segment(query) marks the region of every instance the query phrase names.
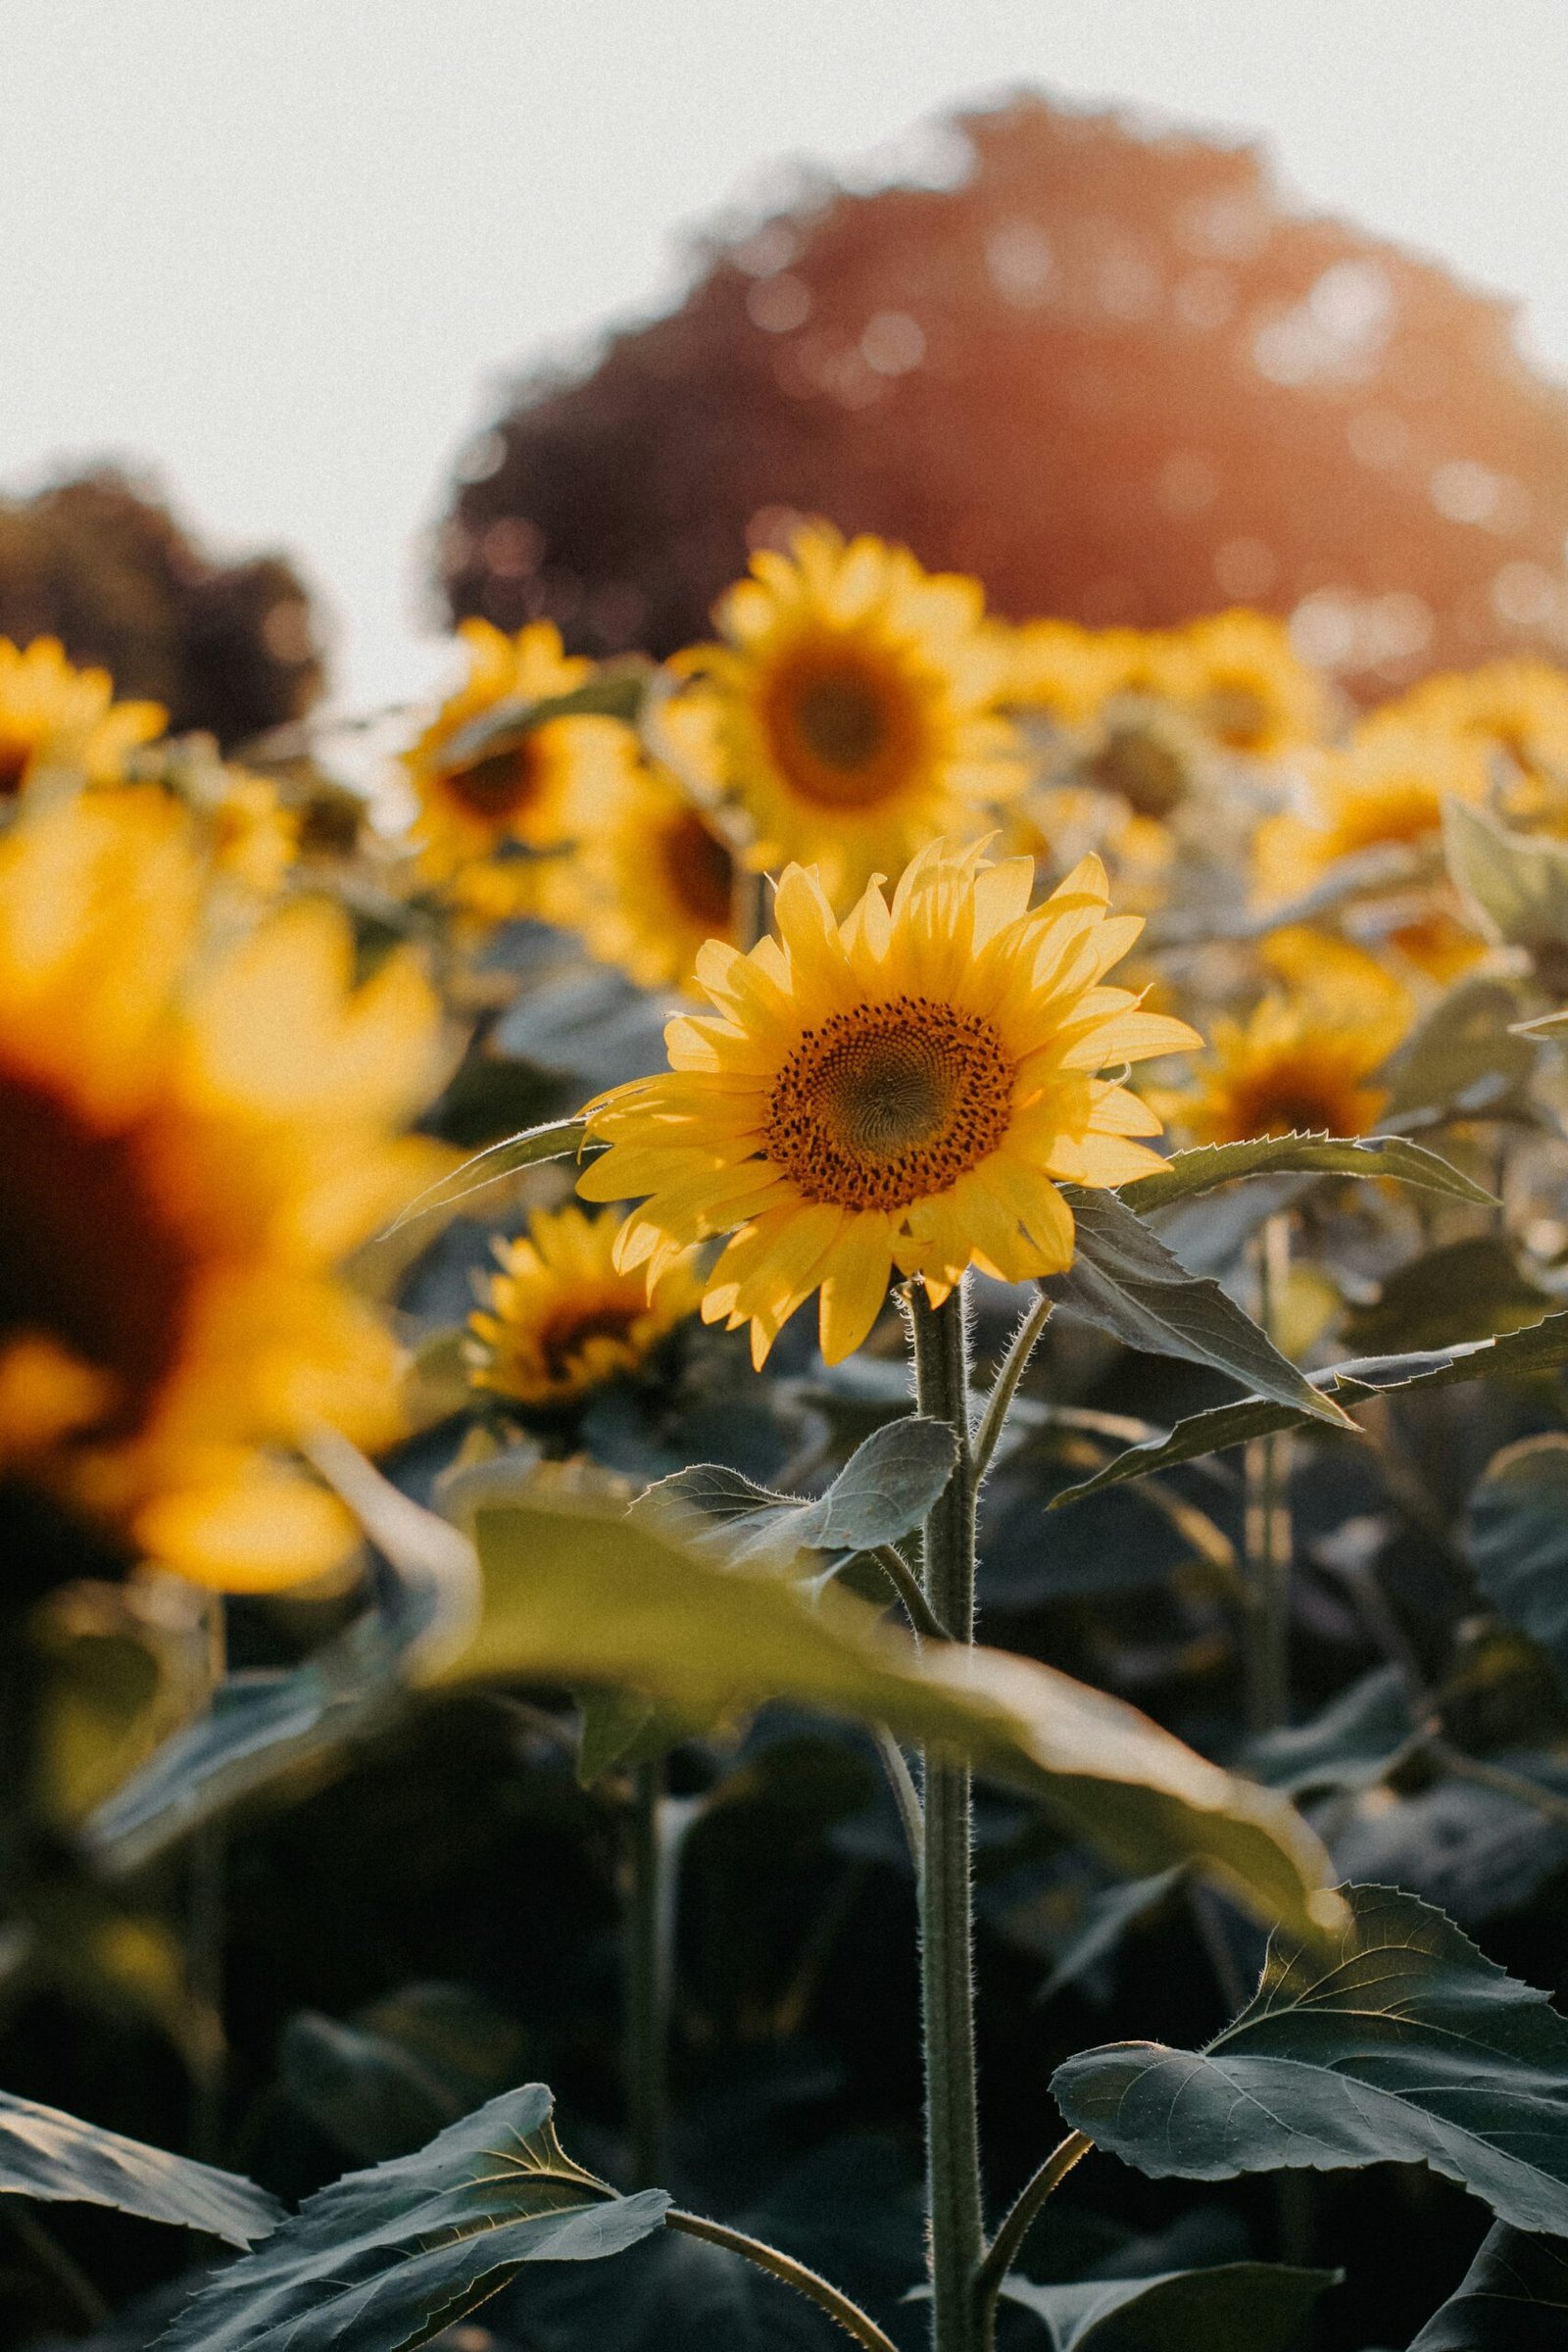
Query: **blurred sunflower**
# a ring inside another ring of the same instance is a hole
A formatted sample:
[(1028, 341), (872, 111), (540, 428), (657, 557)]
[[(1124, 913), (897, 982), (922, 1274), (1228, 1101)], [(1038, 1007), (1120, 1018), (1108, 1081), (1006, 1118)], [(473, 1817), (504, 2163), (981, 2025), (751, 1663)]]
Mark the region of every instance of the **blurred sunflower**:
[(874, 884), (841, 923), (818, 875), (793, 865), (780, 880), (774, 908), (778, 934), (747, 953), (713, 942), (701, 953), (697, 975), (717, 1015), (673, 1018), (665, 1032), (671, 1071), (612, 1090), (588, 1107), (590, 1133), (612, 1148), (578, 1176), (579, 1193), (602, 1201), (649, 1195), (618, 1237), (615, 1262), (626, 1270), (646, 1263), (655, 1282), (683, 1250), (723, 1231), (734, 1235), (705, 1285), (704, 1319), (751, 1324), (754, 1360), (761, 1364), (784, 1321), (819, 1287), (822, 1351), (834, 1363), (861, 1345), (882, 1305), (895, 1266), (943, 1298), (971, 1263), (1011, 1282), (1059, 1271), (1072, 1261), (1074, 1223), (1057, 1182), (1114, 1185), (1160, 1163), (1136, 1138), (1159, 1132), (1149, 1107), (1099, 1069), (1189, 1048), (1200, 1042), (1185, 1022), (1141, 1010), (1131, 992), (1099, 985), (1142, 928), (1136, 917), (1108, 917), (1103, 868), (1088, 858), (1042, 906), (1032, 909), (1033, 861), (987, 862), (977, 848), (933, 843), (906, 870), (889, 904)]
[(1406, 1032), (1413, 1007), (1408, 992), (1374, 958), (1343, 941), (1294, 926), (1265, 943), (1265, 957), (1287, 985), (1265, 994), (1245, 1022), (1223, 1017), (1214, 1023), (1211, 1050), (1185, 1095), (1162, 1095), (1159, 1107), (1194, 1143), (1218, 1144), (1298, 1133), (1351, 1137), (1371, 1132), (1389, 1099), (1387, 1090), (1369, 1083)]
[(789, 556), (765, 550), (753, 557), (753, 576), (730, 587), (714, 610), (723, 643), (691, 649), (680, 665), (707, 678), (714, 698), (724, 783), (743, 808), (754, 836), (752, 862), (764, 869), (794, 858), (810, 859), (836, 904), (853, 899), (877, 869), (896, 870), (936, 835), (980, 827), (991, 806), (1020, 789), (1028, 770), (1022, 740), (997, 708), (1008, 665), (1004, 632), (985, 624), (980, 583), (955, 574), (927, 575), (907, 551), (865, 536), (847, 543), (827, 525), (800, 529)]
[(674, 1259), (652, 1289), (641, 1271), (618, 1271), (612, 1253), (622, 1220), (613, 1208), (590, 1215), (571, 1202), (558, 1210), (534, 1212), (525, 1237), (495, 1245), (501, 1271), (489, 1279), (486, 1306), (469, 1317), (472, 1384), (536, 1410), (569, 1405), (615, 1377), (637, 1371), (674, 1327), (701, 1306), (702, 1283), (686, 1257)]
[(1007, 706), (1040, 712), (1061, 725), (1078, 725), (1092, 718), (1126, 683), (1126, 631), (1097, 631), (1063, 619), (1042, 619), (1020, 625), (1006, 634), (1004, 683), (1002, 698)]
[(340, 1505), (286, 1460), (286, 1448), (315, 1421), (372, 1446), (394, 1436), (395, 1348), (373, 1315), (333, 1279), (332, 1267), (427, 1179), (435, 1148), (392, 1131), (428, 1095), (437, 1010), (415, 965), (396, 956), (355, 992), (350, 927), (325, 902), (299, 902), (219, 948), (204, 930), (205, 858), (188, 816), (164, 794), (84, 794), (16, 826), (0, 846), (0, 1478), (38, 1488), (146, 1555), (218, 1589), (266, 1590), (319, 1574), (351, 1549), (355, 1533)]
[(1495, 661), (1464, 673), (1442, 673), (1425, 679), (1406, 694), (1375, 710), (1362, 724), (1367, 736), (1405, 731), (1449, 737), (1505, 756), (1526, 779), (1556, 787), (1562, 822), (1568, 826), (1568, 673), (1536, 658)]
[(704, 811), (662, 770), (643, 765), (626, 777), (606, 816), (577, 854), (555, 866), (547, 880), (542, 908), (551, 919), (577, 931), (593, 956), (623, 970), (643, 988), (686, 987), (699, 952), (707, 940), (734, 935), (737, 862), (731, 848)]
[(1328, 715), (1322, 682), (1297, 656), (1284, 623), (1270, 614), (1239, 609), (1196, 619), (1163, 639), (1164, 678), (1156, 662), (1156, 686), (1188, 710), (1209, 738), (1232, 751), (1265, 759), (1322, 736)]
[(564, 656), (558, 628), (546, 621), (532, 623), (510, 637), (481, 619), (460, 626), (470, 663), (467, 677), (402, 758), (420, 807), (415, 827), (418, 879), (488, 917), (532, 910), (536, 893), (530, 859), (515, 853), (560, 851), (591, 824), (610, 797), (632, 747), (628, 731), (614, 720), (589, 715), (559, 718), (535, 728), (512, 748), (463, 759), (452, 749), (472, 722), (506, 704), (541, 701), (573, 692), (591, 679), (595, 665), (587, 659)]
[(17, 797), (33, 775), (56, 766), (79, 770), (94, 784), (120, 780), (129, 751), (162, 733), (167, 716), (161, 706), (150, 702), (116, 703), (110, 673), (100, 668), (78, 669), (67, 659), (59, 640), (43, 636), (23, 647), (0, 637), (0, 800)]

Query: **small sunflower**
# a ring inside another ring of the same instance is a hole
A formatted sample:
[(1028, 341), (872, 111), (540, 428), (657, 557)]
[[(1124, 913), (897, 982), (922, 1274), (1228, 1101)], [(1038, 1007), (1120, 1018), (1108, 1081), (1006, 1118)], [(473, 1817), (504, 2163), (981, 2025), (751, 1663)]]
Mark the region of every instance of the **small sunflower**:
[(1285, 624), (1272, 616), (1243, 608), (1197, 619), (1164, 639), (1163, 676), (1156, 661), (1155, 688), (1186, 709), (1207, 736), (1230, 751), (1263, 759), (1321, 738), (1328, 716), (1322, 683), (1295, 653)]
[(1185, 1096), (1163, 1096), (1160, 1109), (1196, 1143), (1218, 1144), (1298, 1133), (1352, 1137), (1371, 1132), (1389, 1099), (1387, 1090), (1369, 1083), (1405, 1033), (1413, 1007), (1407, 991), (1372, 957), (1345, 942), (1294, 926), (1266, 943), (1265, 957), (1286, 984), (1262, 997), (1246, 1021), (1216, 1020), (1210, 1053)]
[(738, 864), (733, 851), (706, 812), (661, 769), (643, 765), (628, 776), (599, 826), (572, 858), (561, 861), (548, 878), (542, 905), (550, 919), (578, 932), (594, 957), (618, 967), (643, 988), (685, 987), (704, 942), (733, 936)]
[[(1438, 673), (1369, 715), (1362, 728), (1367, 735), (1416, 733), (1454, 740), (1483, 753), (1500, 753), (1524, 782), (1536, 786), (1557, 830), (1568, 830), (1568, 672), (1539, 660), (1518, 657), (1488, 663), (1469, 673)], [(1529, 795), (1517, 796), (1516, 817), (1529, 814)]]
[(163, 732), (167, 713), (153, 702), (116, 702), (110, 673), (100, 668), (77, 669), (66, 657), (58, 640), (44, 636), (22, 648), (0, 637), (0, 801), (16, 798), (36, 774), (56, 766), (79, 771), (92, 783), (112, 783), (122, 777), (128, 753)]
[(810, 859), (835, 902), (852, 900), (877, 868), (896, 868), (938, 834), (980, 826), (991, 806), (1020, 789), (1028, 768), (1021, 738), (997, 708), (1008, 665), (1004, 633), (985, 623), (980, 584), (957, 575), (925, 573), (907, 551), (865, 536), (847, 543), (825, 524), (802, 529), (789, 556), (763, 550), (753, 559), (752, 576), (730, 588), (714, 610), (722, 644), (693, 649), (682, 664), (707, 678), (715, 702), (724, 783), (743, 808), (754, 837), (753, 863), (766, 869), (795, 858)]
[(760, 1365), (785, 1320), (819, 1288), (822, 1351), (834, 1363), (860, 1346), (881, 1308), (895, 1266), (943, 1298), (970, 1263), (1011, 1282), (1063, 1270), (1073, 1257), (1073, 1221), (1057, 1182), (1112, 1186), (1160, 1163), (1136, 1138), (1159, 1132), (1146, 1104), (1099, 1070), (1199, 1044), (1185, 1022), (1141, 1010), (1132, 993), (1100, 985), (1142, 928), (1136, 917), (1108, 918), (1103, 868), (1091, 857), (1037, 909), (1031, 859), (988, 863), (977, 847), (934, 843), (907, 867), (889, 904), (875, 883), (841, 923), (817, 873), (790, 867), (774, 899), (778, 934), (745, 954), (716, 942), (703, 950), (696, 974), (717, 1014), (672, 1019), (665, 1032), (671, 1071), (612, 1090), (588, 1107), (590, 1134), (612, 1147), (578, 1178), (584, 1197), (604, 1201), (650, 1195), (621, 1231), (615, 1262), (660, 1276), (681, 1251), (720, 1232), (734, 1235), (705, 1284), (704, 1319), (751, 1324), (754, 1359)]
[(622, 1219), (612, 1208), (590, 1215), (570, 1202), (559, 1210), (535, 1212), (524, 1238), (495, 1245), (501, 1271), (489, 1279), (487, 1305), (469, 1317), (471, 1377), (474, 1385), (538, 1411), (574, 1403), (600, 1385), (638, 1370), (672, 1329), (701, 1306), (702, 1285), (686, 1257), (671, 1262), (652, 1290), (641, 1271), (618, 1271), (612, 1252)]
[(354, 1531), (338, 1503), (289, 1463), (288, 1450), (308, 1424), (327, 1421), (363, 1445), (390, 1440), (397, 1352), (378, 1321), (334, 1279), (333, 1266), (428, 1179), (433, 1148), (393, 1132), (429, 1090), (437, 1010), (415, 965), (396, 956), (355, 992), (350, 927), (325, 902), (299, 902), (240, 935), (212, 936), (204, 897), (208, 860), (188, 815), (167, 795), (146, 790), (83, 794), (18, 823), (0, 845), (0, 1479), (40, 1489), (140, 1553), (218, 1589), (265, 1590), (317, 1575), (352, 1548)]
[(612, 793), (632, 745), (627, 728), (599, 716), (564, 717), (538, 726), (514, 748), (458, 762), (448, 749), (471, 722), (504, 703), (541, 701), (573, 692), (592, 678), (592, 662), (564, 655), (559, 631), (550, 622), (532, 622), (512, 638), (479, 618), (459, 627), (469, 657), (469, 674), (402, 759), (420, 807), (415, 828), (418, 879), (486, 916), (532, 910), (535, 895), (529, 860), (516, 853), (560, 851), (592, 822)]
[(1020, 625), (1007, 633), (1005, 676), (1002, 699), (1010, 707), (1043, 713), (1059, 725), (1076, 726), (1093, 718), (1110, 698), (1124, 689), (1127, 681), (1127, 649), (1124, 641), (1132, 632), (1096, 631), (1062, 619), (1043, 619)]

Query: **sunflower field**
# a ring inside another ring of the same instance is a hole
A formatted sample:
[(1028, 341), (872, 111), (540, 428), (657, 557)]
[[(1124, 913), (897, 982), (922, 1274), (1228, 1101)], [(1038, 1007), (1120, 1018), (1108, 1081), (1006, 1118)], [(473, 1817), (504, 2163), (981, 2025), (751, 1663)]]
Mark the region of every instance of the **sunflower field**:
[(242, 765), (43, 639), (0, 646), (0, 2342), (110, 2352), (806, 2352), (848, 2336), (870, 2352), (1527, 2352), (1568, 2340), (1568, 673), (1519, 656), (1355, 708), (1268, 616), (1239, 609), (1156, 632), (988, 615), (981, 587), (880, 541), (798, 522), (715, 605), (712, 637), (666, 660), (568, 656), (553, 624), (463, 623), (447, 698), (400, 723), (393, 789), (351, 791), (305, 725), (258, 739)]

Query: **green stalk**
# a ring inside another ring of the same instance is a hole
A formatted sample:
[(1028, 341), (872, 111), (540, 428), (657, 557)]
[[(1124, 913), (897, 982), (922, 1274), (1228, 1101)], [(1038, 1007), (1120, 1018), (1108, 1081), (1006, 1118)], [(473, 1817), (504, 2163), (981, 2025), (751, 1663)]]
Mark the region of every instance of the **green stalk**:
[[(1293, 1535), (1289, 1499), (1292, 1443), (1289, 1433), (1250, 1440), (1244, 1451), (1245, 1535), (1244, 1661), (1248, 1722), (1253, 1733), (1266, 1733), (1290, 1721), (1289, 1637)], [(1290, 1267), (1290, 1220), (1286, 1214), (1275, 1214), (1265, 1225), (1258, 1252), (1258, 1322), (1275, 1340)]]
[[(225, 2031), (226, 1837), (222, 1819), (215, 1818), (200, 1825), (190, 1842), (187, 1899), (187, 1977), (190, 1998), (198, 2022), (199, 2047), (193, 2071), (190, 2141), (193, 2153), (201, 2162), (218, 2163), (222, 2153), (228, 2055)], [(227, 1672), (226, 1619), (222, 1593), (213, 1592), (204, 1597), (208, 1705), (213, 1706)]]
[(664, 1773), (658, 1761), (635, 1766), (629, 1824), (630, 1889), (625, 1918), (625, 2062), (635, 2187), (663, 2186), (667, 2171), (667, 1980), (664, 1905), (664, 1866), (660, 1834), (660, 1812)]
[[(973, 2019), (970, 1777), (967, 1770), (928, 1748), (924, 1755), (924, 1819), (919, 1892), (929, 2244), (934, 2352), (979, 2352), (981, 2337), (974, 2286), (984, 2253)], [(918, 1407), (922, 1413), (951, 1424), (958, 1441), (958, 1458), (952, 1478), (924, 1523), (923, 1565), (927, 1599), (954, 1641), (972, 1643), (974, 1631), (976, 1477), (968, 1406), (966, 1301), (961, 1285), (937, 1308), (917, 1282), (907, 1292)]]

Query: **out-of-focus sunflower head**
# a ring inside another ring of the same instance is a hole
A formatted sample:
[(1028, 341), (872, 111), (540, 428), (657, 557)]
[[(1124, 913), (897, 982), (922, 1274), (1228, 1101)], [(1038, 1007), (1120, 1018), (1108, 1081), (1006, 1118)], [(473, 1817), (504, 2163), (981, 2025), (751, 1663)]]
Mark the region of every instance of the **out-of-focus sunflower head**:
[(1501, 800), (1509, 821), (1554, 832), (1568, 831), (1568, 672), (1535, 658), (1517, 658), (1489, 662), (1470, 672), (1434, 675), (1369, 715), (1360, 731), (1371, 740), (1386, 732), (1407, 732), (1448, 740), (1494, 759), (1501, 766)]
[(222, 760), (213, 737), (197, 735), (166, 741), (130, 759), (127, 781), (162, 788), (179, 800), (193, 816), (199, 838), (209, 846), (217, 870), (260, 898), (276, 897), (295, 865), (300, 844), (300, 817), (284, 801), (275, 782)]
[(550, 863), (543, 875), (541, 908), (551, 921), (577, 932), (594, 957), (620, 968), (640, 986), (651, 989), (688, 987), (700, 950), (710, 938), (728, 942), (737, 936), (737, 887), (742, 868), (714, 813), (698, 803), (664, 768), (644, 763), (628, 770), (607, 811), (571, 857)]
[(751, 576), (729, 588), (714, 610), (720, 643), (691, 649), (679, 666), (706, 679), (713, 699), (723, 781), (751, 835), (750, 860), (763, 869), (794, 859), (814, 863), (835, 905), (853, 901), (874, 871), (896, 871), (943, 832), (974, 835), (988, 828), (994, 808), (1021, 788), (1029, 768), (1023, 739), (999, 708), (1008, 670), (1005, 634), (985, 622), (980, 584), (956, 574), (926, 574), (907, 551), (865, 536), (847, 543), (826, 524), (800, 529), (788, 555), (764, 550), (754, 557)]
[(1262, 759), (1322, 739), (1330, 714), (1323, 682), (1297, 655), (1284, 622), (1271, 615), (1240, 608), (1195, 620), (1164, 638), (1164, 688), (1212, 741), (1232, 753)]
[(0, 802), (17, 799), (25, 787), (49, 772), (73, 772), (97, 785), (122, 780), (129, 753), (161, 733), (167, 717), (161, 706), (148, 702), (115, 702), (111, 675), (101, 667), (78, 668), (67, 659), (58, 639), (43, 636), (23, 647), (0, 637)]
[(673, 1258), (651, 1288), (642, 1270), (618, 1271), (612, 1250), (623, 1220), (613, 1208), (590, 1214), (570, 1201), (556, 1211), (535, 1211), (524, 1237), (495, 1245), (500, 1271), (488, 1279), (483, 1305), (469, 1319), (468, 1354), (473, 1385), (527, 1410), (552, 1413), (575, 1404), (608, 1382), (639, 1372), (679, 1323), (699, 1311), (703, 1286), (689, 1255)]
[(1264, 945), (1263, 961), (1284, 985), (1268, 989), (1244, 1020), (1221, 1018), (1213, 1024), (1211, 1049), (1188, 1089), (1159, 1098), (1159, 1108), (1194, 1143), (1220, 1144), (1294, 1133), (1356, 1136), (1372, 1131), (1389, 1098), (1374, 1077), (1407, 1031), (1414, 1002), (1400, 981), (1377, 959), (1348, 943), (1299, 925), (1276, 932)]
[(300, 901), (236, 929), (231, 905), (215, 929), (209, 919), (210, 858), (190, 815), (166, 792), (86, 792), (21, 816), (0, 845), (0, 1492), (37, 1494), (124, 1548), (219, 1589), (263, 1590), (310, 1579), (349, 1554), (355, 1532), (338, 1502), (300, 1470), (293, 1447), (311, 1426), (326, 1422), (368, 1446), (396, 1435), (396, 1349), (380, 1322), (336, 1277), (339, 1262), (427, 1181), (442, 1150), (398, 1132), (434, 1084), (439, 1011), (416, 964), (397, 955), (356, 990), (350, 927), (326, 903)]
[(464, 752), (463, 739), (475, 723), (507, 707), (547, 700), (572, 692), (593, 677), (593, 662), (564, 654), (559, 630), (550, 622), (534, 622), (511, 637), (479, 619), (461, 626), (469, 671), (401, 760), (418, 805), (413, 832), (417, 881), (486, 920), (536, 909), (540, 863), (597, 821), (634, 749), (627, 729), (612, 719), (583, 714), (549, 720), (504, 748)]

